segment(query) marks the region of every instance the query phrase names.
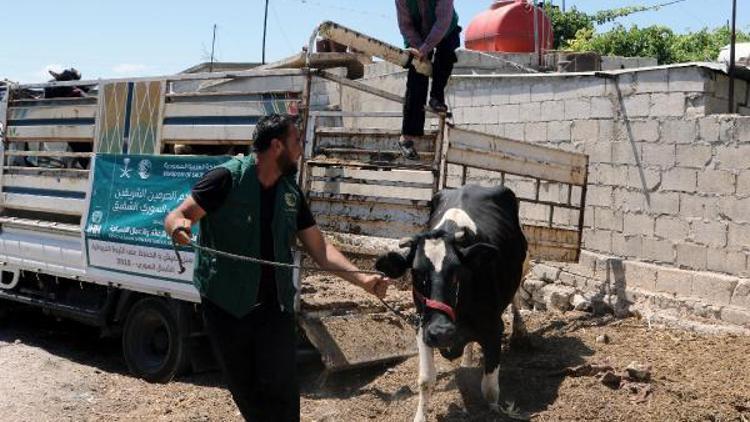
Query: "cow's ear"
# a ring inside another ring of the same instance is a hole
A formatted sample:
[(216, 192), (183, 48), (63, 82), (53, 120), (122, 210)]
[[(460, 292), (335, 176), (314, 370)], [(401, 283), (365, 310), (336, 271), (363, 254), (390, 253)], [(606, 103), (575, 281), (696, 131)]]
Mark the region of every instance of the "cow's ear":
[(462, 261), (467, 264), (473, 264), (485, 262), (489, 259), (496, 257), (500, 250), (495, 246), (488, 243), (477, 243), (461, 250)]
[(409, 264), (406, 257), (397, 252), (392, 251), (379, 257), (376, 261), (375, 266), (376, 270), (381, 272), (390, 278), (400, 278), (407, 271)]

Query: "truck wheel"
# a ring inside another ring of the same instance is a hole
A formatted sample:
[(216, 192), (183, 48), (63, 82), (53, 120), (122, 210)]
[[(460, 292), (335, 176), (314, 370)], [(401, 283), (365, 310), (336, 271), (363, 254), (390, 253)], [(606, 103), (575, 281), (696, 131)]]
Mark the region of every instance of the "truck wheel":
[(151, 297), (139, 300), (130, 310), (125, 323), (122, 338), (123, 353), (125, 361), (131, 373), (150, 382), (167, 383), (185, 367), (189, 359), (188, 346), (185, 333), (180, 330), (181, 325), (178, 317), (165, 300)]

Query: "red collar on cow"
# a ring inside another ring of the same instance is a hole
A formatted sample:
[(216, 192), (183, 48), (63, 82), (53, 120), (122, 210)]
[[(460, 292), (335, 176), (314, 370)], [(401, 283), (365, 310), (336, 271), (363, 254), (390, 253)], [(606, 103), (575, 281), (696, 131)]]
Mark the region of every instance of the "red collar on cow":
[(415, 289), (413, 289), (413, 294), (415, 302), (420, 303), (427, 308), (440, 311), (448, 315), (455, 324), (456, 321), (456, 317), (454, 309), (450, 306), (442, 302), (436, 301), (426, 297), (419, 292)]

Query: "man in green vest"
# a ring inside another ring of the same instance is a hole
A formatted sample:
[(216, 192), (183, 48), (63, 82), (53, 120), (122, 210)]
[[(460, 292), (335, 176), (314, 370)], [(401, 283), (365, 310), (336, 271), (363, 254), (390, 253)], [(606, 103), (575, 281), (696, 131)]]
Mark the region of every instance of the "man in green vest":
[(455, 50), (460, 47), (460, 36), (461, 28), (458, 24), (458, 16), (454, 9), (453, 0), (396, 0), (399, 27), (408, 50), (415, 58), (431, 60), (433, 64), (432, 85), (429, 91), (430, 99), (427, 103), (429, 78), (417, 72), (412, 66), (408, 71), (407, 83), (403, 115), (402, 134), (399, 144), (405, 158), (418, 161), (419, 157), (414, 147), (415, 140), (424, 135), (425, 109), (426, 102), (433, 111), (440, 113), (447, 113), (444, 91), (457, 60)]
[[(302, 150), (299, 131), (292, 116), (274, 114), (263, 118), (256, 125), (253, 147), (255, 154), (244, 158), (236, 158), (208, 172), (193, 188), (190, 196), (165, 219), (165, 229), (180, 245), (190, 242), (190, 227), (199, 223), (199, 245), (239, 255), (292, 264), (291, 247), (296, 236), (319, 267), (349, 272), (339, 274), (348, 281), (379, 297), (384, 297), (391, 280), (383, 277), (356, 273), (357, 268), (326, 240), (317, 226), (294, 177)], [(207, 330), (230, 391), (244, 419), (254, 421), (299, 421), (299, 388), (296, 376), (296, 325), (294, 315), (295, 290), (291, 269), (235, 260), (200, 251), (196, 255), (193, 280), (202, 297), (202, 308)]]

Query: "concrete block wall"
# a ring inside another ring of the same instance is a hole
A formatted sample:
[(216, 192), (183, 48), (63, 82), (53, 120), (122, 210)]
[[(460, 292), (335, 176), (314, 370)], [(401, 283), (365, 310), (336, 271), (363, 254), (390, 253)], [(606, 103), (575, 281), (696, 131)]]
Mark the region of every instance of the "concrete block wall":
[[(548, 284), (565, 285), (594, 297), (695, 315), (750, 327), (750, 125), (750, 118), (717, 114), (716, 100), (724, 97), (724, 75), (698, 66), (676, 66), (618, 72), (605, 78), (600, 74), (535, 74), (492, 76), (454, 76), (448, 95), (458, 125), (511, 138), (585, 153), (590, 156), (590, 174), (585, 214), (584, 251), (581, 263), (573, 265), (554, 264), (556, 277), (532, 277), (527, 295), (530, 304), (544, 306), (539, 301), (546, 296), (533, 289)], [(396, 74), (373, 81), (402, 94), (404, 80)], [(747, 103), (747, 83), (738, 80), (736, 97), (739, 104)], [(469, 182), (486, 182), (491, 176), (469, 173)], [(526, 216), (534, 219), (536, 210), (531, 209)]]

